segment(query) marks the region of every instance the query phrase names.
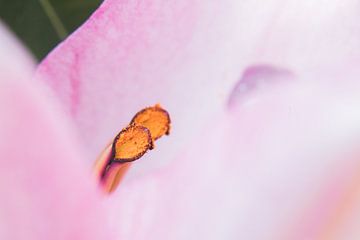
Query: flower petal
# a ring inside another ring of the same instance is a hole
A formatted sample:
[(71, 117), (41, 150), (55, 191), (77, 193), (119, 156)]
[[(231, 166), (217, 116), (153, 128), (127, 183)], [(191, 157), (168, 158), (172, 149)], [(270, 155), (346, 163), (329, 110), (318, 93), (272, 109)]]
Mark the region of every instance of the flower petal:
[[(151, 158), (157, 159), (158, 163), (171, 159), (175, 151), (181, 148), (185, 142), (195, 134), (204, 122), (226, 102), (226, 95), (248, 64), (257, 63), (266, 63), (288, 67), (297, 72), (316, 72), (324, 77), (324, 71), (328, 72), (330, 79), (333, 74), (341, 74), (342, 69), (358, 73), (358, 69), (353, 63), (358, 61), (360, 55), (358, 46), (358, 0), (338, 1), (289, 1), (271, 0), (266, 2), (227, 0), (220, 3), (205, 1), (128, 1), (107, 0), (82, 27), (50, 54), (40, 66), (38, 72), (56, 92), (67, 110), (74, 118), (80, 131), (80, 135), (91, 156), (100, 152), (121, 128), (127, 125), (133, 114), (144, 107), (160, 102), (172, 115), (174, 126), (172, 141), (177, 144), (167, 143), (161, 151), (153, 153)], [(142, 166), (149, 164), (145, 160)]]
[[(113, 221), (119, 221), (119, 233), (123, 239), (292, 239), (319, 239), (327, 235), (330, 228), (334, 239), (347, 239), (343, 237), (359, 234), (358, 230), (351, 227), (359, 219), (357, 203), (358, 194), (349, 195), (352, 201), (341, 218), (337, 213), (348, 197), (348, 190), (355, 184), (355, 189), (360, 190), (358, 178), (360, 169), (359, 152), (360, 124), (360, 101), (359, 88), (349, 88), (344, 92), (322, 84), (318, 85), (308, 83), (316, 79), (299, 80), (293, 75), (286, 84), (279, 84), (275, 87), (247, 94), (246, 100), (240, 97), (240, 102), (226, 114), (219, 113), (213, 120), (206, 125), (206, 129), (172, 165), (123, 186), (114, 196)], [(275, 78), (284, 78), (279, 72), (270, 71), (265, 77)], [(337, 224), (331, 225), (333, 220), (340, 220)]]
[[(294, 0), (292, 1), (282, 2), (276, 14), (271, 21), (267, 30), (263, 35), (254, 56), (254, 61), (267, 62), (292, 69), (296, 72), (313, 73), (317, 73), (323, 76), (327, 73), (328, 77), (324, 78), (323, 81), (328, 81), (334, 74), (339, 75), (343, 74), (345, 68), (355, 74), (360, 74), (356, 63), (360, 60), (360, 49), (358, 43), (360, 40), (359, 16), (360, 2), (356, 0), (347, 0), (343, 1), (335, 0), (328, 1), (322, 0), (315, 2), (311, 0), (299, 1)], [(341, 81), (346, 81), (339, 78), (335, 78)]]
[[(222, 108), (227, 99), (227, 93), (237, 80), (242, 70), (242, 63), (246, 60), (253, 43), (253, 39), (266, 25), (267, 19), (272, 16), (260, 9), (253, 11), (252, 6), (234, 1), (214, 3), (204, 1), (127, 1), (107, 0), (79, 30), (66, 40), (43, 61), (38, 70), (38, 74), (45, 78), (48, 84), (52, 87), (75, 120), (85, 145), (92, 155), (97, 155), (122, 127), (126, 126), (136, 112), (145, 107), (159, 102), (170, 112), (174, 127), (170, 140), (159, 144), (159, 150), (151, 154), (151, 158), (156, 159), (158, 163), (172, 159), (175, 151), (181, 148), (201, 127), (211, 114)], [(259, 23), (250, 34), (245, 34), (243, 19), (255, 20), (254, 15)], [(276, 8), (269, 4), (264, 4), (272, 11)], [(146, 166), (148, 161), (143, 161), (142, 166)], [(148, 162), (154, 165), (154, 160)]]
[(0, 196), (0, 239), (104, 239), (109, 235), (106, 230), (99, 194), (96, 189), (95, 178), (90, 177), (90, 166), (82, 161), (83, 156), (75, 136), (71, 131), (66, 119), (58, 110), (57, 104), (49, 96), (48, 89), (31, 79), (34, 70), (34, 66), (27, 54), (17, 41), (0, 26), (0, 49), (4, 50), (0, 56), (0, 158)]

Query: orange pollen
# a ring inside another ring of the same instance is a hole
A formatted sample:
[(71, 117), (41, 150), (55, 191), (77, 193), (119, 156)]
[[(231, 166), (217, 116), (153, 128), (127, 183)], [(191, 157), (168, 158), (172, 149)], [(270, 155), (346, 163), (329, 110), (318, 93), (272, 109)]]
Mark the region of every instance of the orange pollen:
[(168, 112), (161, 108), (162, 107), (158, 104), (153, 107), (149, 107), (142, 110), (135, 115), (132, 120), (131, 123), (141, 126), (145, 127), (150, 130), (151, 135), (153, 140), (156, 140), (161, 137), (165, 134), (168, 135), (170, 131), (170, 122), (171, 124), (170, 118)]
[(150, 132), (147, 128), (137, 125), (131, 124), (120, 132), (116, 137), (113, 143), (113, 155), (114, 153), (113, 161), (120, 162), (128, 162), (133, 161), (138, 159), (146, 153), (148, 149), (151, 149), (153, 144)]
[(95, 166), (95, 170), (98, 176), (100, 177), (103, 188), (107, 193), (113, 192), (117, 187), (123, 178), (128, 169), (130, 168), (131, 162), (136, 160), (143, 156), (149, 149), (153, 149), (154, 145), (154, 141), (158, 139), (164, 135), (168, 135), (170, 131), (170, 117), (167, 111), (162, 108), (157, 103), (155, 106), (146, 108), (140, 111), (134, 116), (129, 125), (125, 128), (115, 137), (110, 150), (110, 146), (100, 156)]

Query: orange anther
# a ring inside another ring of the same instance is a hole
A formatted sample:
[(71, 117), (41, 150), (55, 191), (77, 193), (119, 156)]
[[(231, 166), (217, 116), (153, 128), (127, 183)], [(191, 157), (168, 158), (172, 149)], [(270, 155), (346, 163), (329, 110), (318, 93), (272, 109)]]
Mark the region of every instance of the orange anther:
[(168, 113), (157, 104), (153, 107), (146, 108), (138, 112), (133, 118), (130, 124), (119, 133), (115, 138), (111, 146), (108, 146), (100, 156), (95, 166), (96, 175), (101, 179), (102, 186), (106, 193), (111, 193), (116, 189), (127, 171), (131, 167), (131, 162), (136, 160), (143, 156), (148, 150), (153, 148), (153, 142), (165, 134), (169, 134), (170, 128), (170, 118)]
[(146, 128), (142, 126), (132, 124), (122, 130), (116, 137), (113, 143), (112, 149), (113, 153), (113, 161), (120, 162), (128, 162), (136, 160), (145, 154), (147, 150), (152, 148), (153, 143), (151, 138), (150, 131)]
[(153, 140), (156, 140), (165, 134), (168, 135), (170, 131), (170, 125), (171, 121), (168, 112), (163, 109), (159, 104), (158, 104), (153, 107), (149, 107), (142, 110), (135, 115), (132, 120), (131, 123), (138, 125), (143, 126), (149, 129)]

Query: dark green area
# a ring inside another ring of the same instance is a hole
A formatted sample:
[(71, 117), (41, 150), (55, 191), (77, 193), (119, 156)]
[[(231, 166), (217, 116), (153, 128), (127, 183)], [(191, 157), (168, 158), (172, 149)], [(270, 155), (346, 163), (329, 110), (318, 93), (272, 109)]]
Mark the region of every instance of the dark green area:
[[(0, 0), (0, 18), (23, 42), (32, 52), (36, 57), (40, 60), (60, 42), (64, 36), (72, 32), (83, 23), (100, 4), (103, 0)], [(54, 23), (54, 18), (49, 15), (49, 11), (45, 10), (49, 8), (44, 8), (45, 3), (51, 6), (52, 12), (57, 15), (57, 19), (64, 28), (63, 34), (59, 33), (58, 29)]]

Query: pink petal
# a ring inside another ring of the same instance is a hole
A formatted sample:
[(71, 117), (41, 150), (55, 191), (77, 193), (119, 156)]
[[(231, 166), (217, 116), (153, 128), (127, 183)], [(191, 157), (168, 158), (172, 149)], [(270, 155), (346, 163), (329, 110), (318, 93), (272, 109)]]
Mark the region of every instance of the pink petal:
[[(170, 140), (159, 147), (168, 149), (149, 155), (158, 162), (170, 159), (173, 153), (198, 132), (202, 124), (207, 126), (206, 132), (194, 142), (176, 164), (133, 183), (127, 182), (114, 200), (119, 209), (113, 214), (120, 235), (125, 239), (232, 239), (299, 239), (326, 236), (326, 230), (340, 205), (359, 168), (357, 157), (347, 157), (347, 153), (357, 147), (359, 112), (358, 86), (347, 86), (344, 82), (356, 83), (359, 71), (355, 63), (359, 61), (358, 34), (358, 5), (357, 1), (266, 1), (223, 1), (217, 4), (206, 1), (125, 1), (107, 0), (87, 23), (53, 52), (39, 68), (39, 74), (45, 77), (75, 120), (84, 143), (91, 155), (98, 153), (122, 126), (126, 124), (135, 112), (144, 106), (160, 102), (172, 113), (175, 130)], [(227, 94), (241, 74), (253, 62), (263, 62), (289, 69), (302, 80), (312, 82), (331, 82), (334, 89), (327, 89), (326, 83), (319, 86), (296, 83), (266, 91), (256, 90), (235, 106), (239, 109), (235, 116), (223, 117), (219, 108), (227, 101)], [(333, 233), (343, 237), (358, 233), (354, 226), (360, 212), (350, 205), (353, 215), (340, 221)]]
[(104, 209), (101, 205), (94, 178), (90, 174), (90, 166), (83, 161), (84, 156), (67, 120), (59, 111), (58, 105), (50, 96), (48, 89), (31, 79), (34, 68), (33, 63), (19, 43), (0, 26), (0, 91), (0, 165), (0, 196), (0, 239), (104, 239), (110, 235), (106, 231), (106, 220), (103, 214)]
[[(127, 1), (107, 0), (82, 27), (51, 53), (39, 67), (38, 74), (45, 78), (64, 104), (68, 113), (72, 115), (78, 127), (85, 146), (93, 156), (97, 155), (122, 127), (126, 126), (134, 114), (142, 108), (159, 102), (169, 111), (173, 120), (174, 129), (170, 140), (159, 143), (159, 150), (148, 155), (157, 162), (144, 160), (140, 166), (155, 165), (173, 158), (175, 150), (180, 149), (199, 129), (207, 121), (209, 116), (221, 108), (227, 99), (227, 93), (241, 74), (242, 64), (250, 49), (244, 46), (253, 46), (253, 35), (257, 37), (258, 29), (250, 35), (245, 35), (245, 27), (240, 31), (235, 30), (245, 25), (237, 25), (242, 18), (252, 17), (256, 13), (248, 11), (253, 7), (242, 4), (246, 8), (238, 12), (240, 6), (234, 1), (211, 3), (203, 1)], [(267, 15), (259, 22), (264, 27)]]
[[(91, 156), (96, 156), (121, 128), (125, 126), (134, 114), (143, 107), (160, 102), (169, 110), (173, 118), (174, 130), (171, 141), (177, 144), (165, 143), (160, 150), (151, 154), (151, 158), (158, 161), (144, 161), (143, 166), (158, 164), (172, 158), (175, 152), (207, 122), (209, 117), (225, 103), (227, 94), (244, 70), (251, 64), (260, 62), (287, 67), (303, 74), (318, 72), (326, 80), (336, 73), (339, 77), (344, 69), (358, 74), (358, 69), (353, 63), (359, 61), (358, 2), (354, 0), (340, 1), (284, 1), (274, 0), (265, 2), (228, 0), (217, 3), (206, 1), (127, 1), (107, 0), (81, 28), (51, 53), (39, 67), (38, 73), (45, 78), (61, 100), (69, 114), (73, 116), (85, 145)], [(324, 71), (328, 73), (328, 77), (324, 77)]]
[(311, 0), (299, 1), (294, 0), (285, 2), (281, 1), (281, 5), (271, 21), (267, 30), (263, 35), (254, 56), (254, 60), (258, 62), (269, 62), (275, 65), (279, 65), (292, 69), (296, 72), (312, 73), (316, 73), (326, 77), (322, 80), (327, 81), (335, 74), (338, 75), (340, 81), (344, 81), (339, 76), (345, 71), (352, 72), (352, 74), (359, 74), (359, 68), (356, 66), (360, 59), (360, 49), (358, 43), (360, 40), (360, 31), (359, 16), (360, 2), (356, 0), (335, 0), (327, 1), (321, 0), (315, 2)]
[[(246, 75), (241, 81), (247, 83), (256, 79), (259, 75), (273, 83), (279, 80), (282, 84), (269, 85), (253, 87), (244, 98), (239, 98), (235, 108), (231, 108), (227, 114), (220, 112), (206, 125), (203, 133), (196, 138), (185, 152), (170, 166), (131, 182), (125, 182), (114, 196), (113, 203), (116, 208), (112, 210), (113, 221), (118, 223), (120, 236), (124, 239), (277, 239), (331, 239), (357, 239), (360, 235), (359, 230), (355, 227), (360, 218), (358, 205), (360, 185), (358, 179), (360, 168), (359, 152), (360, 120), (360, 111), (358, 107), (360, 103), (359, 87), (353, 86), (345, 91), (322, 84), (312, 84), (317, 79), (299, 79), (291, 74), (284, 78), (283, 71), (269, 70), (255, 66), (253, 72)], [(352, 76), (344, 75), (344, 79), (351, 80)]]

